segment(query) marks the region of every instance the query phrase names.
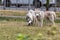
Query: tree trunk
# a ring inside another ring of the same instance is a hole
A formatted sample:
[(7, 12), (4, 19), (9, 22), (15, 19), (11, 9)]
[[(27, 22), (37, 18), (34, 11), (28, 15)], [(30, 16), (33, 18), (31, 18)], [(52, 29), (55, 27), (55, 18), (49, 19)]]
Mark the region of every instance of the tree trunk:
[(1, 1), (3, 0), (0, 0), (0, 5), (1, 3)]
[(49, 0), (46, 0), (46, 10), (49, 10)]

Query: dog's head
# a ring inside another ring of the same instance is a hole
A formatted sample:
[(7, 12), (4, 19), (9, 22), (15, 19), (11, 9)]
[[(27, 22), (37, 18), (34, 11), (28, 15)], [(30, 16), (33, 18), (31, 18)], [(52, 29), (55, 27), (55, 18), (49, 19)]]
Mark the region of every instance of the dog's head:
[(29, 26), (33, 24), (33, 21), (28, 17), (26, 17), (26, 20), (28, 24), (27, 25)]
[(36, 18), (37, 18), (39, 22), (40, 19), (40, 15), (38, 14), (36, 14)]

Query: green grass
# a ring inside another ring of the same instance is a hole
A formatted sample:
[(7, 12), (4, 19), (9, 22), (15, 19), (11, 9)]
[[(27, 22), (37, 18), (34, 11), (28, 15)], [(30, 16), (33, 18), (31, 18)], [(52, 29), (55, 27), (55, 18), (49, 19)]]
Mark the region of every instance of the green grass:
[[(5, 21), (3, 20), (3, 21), (0, 21), (0, 40), (16, 40), (17, 36), (20, 33), (25, 35), (29, 35), (30, 37), (29, 37), (29, 40), (35, 40), (35, 39), (40, 39), (41, 37), (37, 36), (39, 33), (42, 33), (43, 35), (41, 40), (43, 39), (43, 40), (48, 40), (48, 39), (51, 39), (51, 40), (60, 40), (60, 27), (59, 26), (60, 24), (59, 23), (58, 24), (56, 23), (56, 26), (45, 26), (41, 28), (41, 27), (37, 27), (37, 26), (26, 26), (26, 22), (23, 22), (23, 21)], [(56, 34), (53, 35), (53, 34), (51, 34), (52, 31), (56, 31)], [(59, 24), (59, 25), (58, 24)]]
[(55, 20), (56, 23), (60, 23), (60, 20)]
[[(4, 21), (19, 21), (17, 22), (22, 21), (26, 21), (25, 18), (18, 18), (6, 17), (0, 17), (0, 21), (4, 20), (2, 21), (6, 20)], [(56, 23), (60, 23), (60, 20), (55, 20)]]
[(4, 20), (3, 21), (5, 20), (6, 21), (26, 21), (24, 17), (24, 19), (22, 18), (18, 18), (6, 17), (0, 17), (0, 21)]

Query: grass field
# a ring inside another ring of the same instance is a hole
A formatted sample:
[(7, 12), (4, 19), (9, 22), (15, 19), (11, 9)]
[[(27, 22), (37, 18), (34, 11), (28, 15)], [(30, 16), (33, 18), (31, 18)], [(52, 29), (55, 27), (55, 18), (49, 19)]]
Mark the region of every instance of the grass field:
[[(0, 10), (0, 15), (12, 16), (25, 16), (27, 12), (28, 11), (22, 10)], [(58, 18), (59, 16), (60, 18), (60, 12), (56, 12)]]
[(25, 16), (27, 12), (28, 11), (22, 10), (0, 10), (0, 15), (12, 16)]
[[(23, 39), (26, 40), (60, 40), (60, 20), (56, 20), (55, 23), (56, 21), (56, 26), (48, 26), (44, 25), (44, 27), (40, 28), (42, 27), (32, 26), (27, 26), (25, 20), (26, 19), (13, 18), (6, 17), (8, 18), (4, 17), (0, 17), (0, 40), (17, 40), (17, 35), (20, 34), (28, 36), (27, 38), (29, 39)], [(19, 10), (20, 11), (16, 10), (12, 11), (14, 10), (0, 10), (0, 15), (14, 16), (25, 16), (26, 15), (26, 11), (21, 11)], [(56, 13), (58, 14), (56, 15), (60, 17), (60, 13)], [(20, 40), (20, 39), (19, 38), (19, 40)]]
[[(45, 26), (41, 28), (42, 27), (32, 26), (26, 26), (26, 22), (21, 21), (17, 22), (19, 21), (0, 21), (0, 40), (16, 40), (18, 34), (20, 33), (25, 35), (29, 35), (29, 37), (30, 35), (29, 40), (36, 40), (34, 39), (38, 40), (60, 40), (60, 27), (58, 26), (60, 26), (59, 22), (58, 25), (56, 22), (56, 26)], [(57, 33), (52, 34), (52, 31), (55, 31)], [(40, 35), (42, 37), (39, 37), (38, 33), (39, 35), (39, 33), (43, 35), (42, 36)], [(41, 38), (42, 38), (43, 39), (41, 39)]]

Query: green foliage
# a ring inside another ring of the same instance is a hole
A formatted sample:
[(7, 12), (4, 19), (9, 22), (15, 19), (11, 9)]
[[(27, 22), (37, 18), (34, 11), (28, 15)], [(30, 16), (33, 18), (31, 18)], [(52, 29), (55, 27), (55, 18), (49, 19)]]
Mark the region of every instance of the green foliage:
[(17, 36), (17, 40), (28, 40), (29, 36), (19, 33)]

